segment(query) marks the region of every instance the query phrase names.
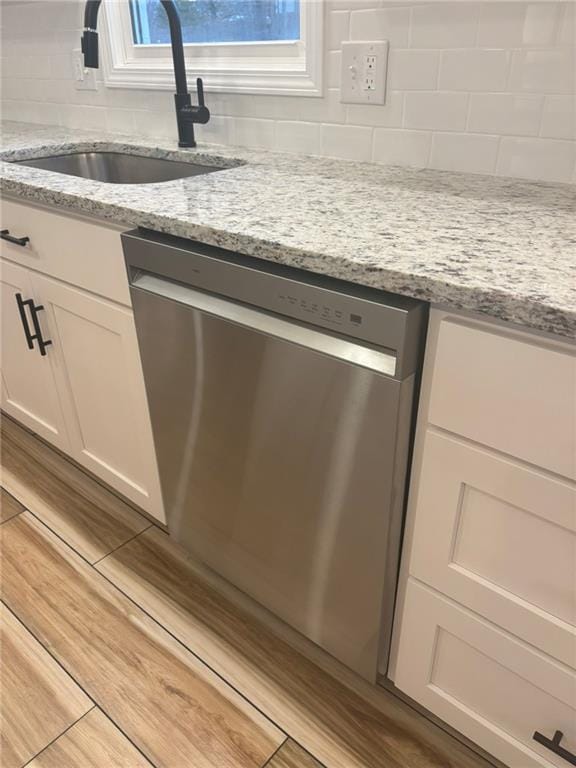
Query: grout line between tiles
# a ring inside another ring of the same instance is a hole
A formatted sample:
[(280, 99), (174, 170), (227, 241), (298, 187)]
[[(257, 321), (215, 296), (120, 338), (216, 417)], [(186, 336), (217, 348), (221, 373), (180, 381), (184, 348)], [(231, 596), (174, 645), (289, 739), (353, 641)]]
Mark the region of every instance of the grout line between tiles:
[(81, 721), (84, 717), (95, 709), (96, 709), (96, 705), (94, 705), (84, 713), (67, 727), (59, 734), (47, 744), (37, 753), (22, 765), (21, 768), (26, 768), (30, 763), (36, 759), (41, 755), (51, 746), (57, 741), (72, 728)]
[(68, 731), (71, 727), (80, 721), (83, 717), (94, 709), (99, 709), (150, 764), (154, 768), (158, 768), (134, 741), (130, 738), (119, 724), (107, 713), (105, 708), (94, 699), (77, 679), (60, 661), (53, 653), (50, 648), (46, 646), (8, 604), (2, 597), (0, 602), (26, 630), (65, 673), (82, 691), (89, 700), (93, 703), (92, 707), (54, 739), (36, 755), (21, 768), (23, 768), (27, 765), (62, 735)]
[(260, 768), (265, 768), (270, 765), (271, 762), (274, 758), (280, 751), (289, 741), (288, 735), (281, 743), (278, 747), (263, 764)]
[(191, 647), (184, 642), (159, 620), (150, 613), (134, 599), (114, 582), (103, 572), (93, 566), (95, 571), (111, 585), (115, 589), (146, 615), (150, 619), (161, 628), (184, 649), (188, 652), (207, 669), (209, 670), (225, 684), (229, 689), (233, 691), (269, 722), (273, 724), (280, 732), (291, 738), (291, 735), (282, 727), (268, 714), (249, 699), (247, 695), (234, 686), (224, 675), (216, 670)]
[(143, 529), (139, 531), (129, 538), (111, 550), (95, 561), (90, 563), (93, 566), (95, 566), (122, 547), (130, 542), (153, 527), (158, 527), (151, 523)]
[[(164, 631), (183, 648), (230, 689), (234, 692), (277, 729), (286, 736), (291, 736), (281, 726), (264, 711), (253, 703), (246, 695), (239, 690), (220, 673), (209, 664), (195, 651), (181, 640), (167, 627), (163, 624), (128, 594), (116, 584), (104, 573), (97, 568), (84, 557), (75, 551), (71, 545), (54, 532), (45, 522), (28, 510), (31, 515), (44, 527), (57, 538), (69, 549), (110, 585), (116, 591), (123, 596), (141, 611), (148, 618)], [(132, 541), (145, 532), (141, 531)]]
[(91, 566), (94, 564), (83, 554), (75, 549), (74, 546), (59, 533), (52, 528), (42, 517), (33, 510), (27, 508), (26, 511), (37, 521), (47, 528), (50, 532), (70, 549), (85, 563)]
[(0, 526), (19, 516), (23, 511), (27, 511), (27, 509), (23, 503), (12, 493), (0, 482), (0, 488), (9, 496), (23, 508), (16, 512), (8, 518), (4, 520), (0, 523)]

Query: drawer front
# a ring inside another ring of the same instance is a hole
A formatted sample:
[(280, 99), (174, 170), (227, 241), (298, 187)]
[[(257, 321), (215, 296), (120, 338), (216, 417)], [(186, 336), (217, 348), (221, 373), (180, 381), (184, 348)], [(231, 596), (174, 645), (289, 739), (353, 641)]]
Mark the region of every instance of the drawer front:
[(13, 237), (29, 237), (30, 241), (24, 247), (0, 239), (0, 255), (4, 258), (75, 285), (130, 307), (129, 290), (120, 237), (121, 228), (93, 223), (87, 220), (10, 200), (3, 200), (1, 205), (2, 215), (2, 229), (7, 229)]
[(554, 348), (520, 340), (445, 319), (440, 326), (431, 391), (429, 413), (430, 423), (566, 477), (576, 478), (576, 351), (565, 347)]
[(426, 432), (415, 506), (415, 521), (410, 562), (411, 574), (576, 669), (576, 490), (573, 484), (532, 469), (430, 429)]
[(552, 766), (567, 768), (568, 762), (534, 740), (533, 735), (536, 730), (551, 739), (557, 729), (563, 732), (562, 747), (576, 753), (576, 673), (566, 668), (416, 581), (409, 579), (405, 596), (395, 682), (399, 688), (442, 719), (512, 768), (531, 768), (535, 766)]

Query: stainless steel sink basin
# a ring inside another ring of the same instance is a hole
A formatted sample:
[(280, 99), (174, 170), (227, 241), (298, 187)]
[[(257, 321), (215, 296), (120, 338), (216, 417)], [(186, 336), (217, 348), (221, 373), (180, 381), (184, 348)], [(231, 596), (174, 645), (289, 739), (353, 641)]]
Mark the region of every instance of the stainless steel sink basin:
[(111, 152), (81, 152), (47, 157), (16, 162), (17, 164), (114, 184), (137, 184), (156, 183), (215, 172), (223, 169), (222, 167), (177, 161), (167, 159)]

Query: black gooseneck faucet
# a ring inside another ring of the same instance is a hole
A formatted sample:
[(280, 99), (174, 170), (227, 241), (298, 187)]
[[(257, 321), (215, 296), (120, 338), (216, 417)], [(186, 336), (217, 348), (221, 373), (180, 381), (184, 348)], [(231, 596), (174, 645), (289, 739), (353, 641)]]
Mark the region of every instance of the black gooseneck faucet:
[[(210, 118), (210, 113), (204, 102), (203, 82), (201, 78), (197, 78), (198, 106), (192, 105), (187, 82), (181, 24), (178, 11), (173, 0), (160, 0), (168, 19), (170, 32), (172, 53), (176, 87), (175, 102), (179, 142), (179, 147), (195, 147), (194, 123), (206, 124)], [(84, 65), (89, 68), (99, 68), (99, 59), (97, 21), (101, 0), (87, 0), (84, 13), (84, 29), (81, 41), (81, 49), (84, 56)]]

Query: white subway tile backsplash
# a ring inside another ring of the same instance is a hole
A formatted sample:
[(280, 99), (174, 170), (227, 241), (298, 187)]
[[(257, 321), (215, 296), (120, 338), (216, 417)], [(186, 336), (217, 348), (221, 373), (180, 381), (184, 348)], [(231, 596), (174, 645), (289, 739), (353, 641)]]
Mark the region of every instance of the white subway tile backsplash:
[(461, 170), (472, 173), (493, 174), (495, 170), (498, 152), (499, 136), (489, 136), (466, 133), (435, 133), (433, 136), (430, 157), (430, 167), (449, 170)]
[(3, 74), (6, 77), (23, 78), (44, 78), (49, 74), (50, 58), (46, 55), (18, 54), (14, 56), (3, 60)]
[(299, 121), (279, 121), (276, 126), (276, 150), (287, 152), (305, 154), (320, 154), (320, 124), (316, 123), (307, 123)]
[(380, 163), (420, 167), (428, 167), (431, 139), (431, 133), (426, 131), (415, 131), (395, 129), (376, 128), (374, 138), (374, 145), (373, 160)]
[(364, 9), (372, 9), (375, 7), (381, 7), (386, 0), (325, 0), (329, 10), (348, 10), (348, 11)]
[(50, 56), (49, 63), (48, 65), (51, 78), (55, 80), (61, 79), (70, 80), (73, 78), (73, 70), (72, 57), (71, 53), (66, 52), (66, 53), (55, 54)]
[[(324, 59), (324, 96), (320, 98), (279, 95), (211, 93), (209, 77), (205, 85), (212, 118), (207, 125), (196, 128), (199, 140), (375, 161), (576, 182), (575, 146), (576, 2), (559, 0), (454, 0), (325, 0)], [(50, 0), (6, 3), (2, 1), (2, 105), (4, 118), (109, 130), (120, 133), (135, 131), (154, 137), (175, 137), (176, 131), (172, 91), (106, 88), (99, 70), (97, 92), (76, 90), (73, 79), (72, 50), (78, 47), (82, 16), (81, 0)], [(343, 105), (340, 100), (341, 43), (346, 39), (390, 41), (386, 105)]]
[(264, 148), (271, 149), (275, 147), (275, 122), (271, 120), (267, 120), (247, 118), (235, 118), (235, 126), (234, 131), (235, 141), (243, 146)]
[(529, 92), (573, 94), (575, 90), (576, 80), (576, 51), (572, 48), (558, 48), (546, 50), (513, 51), (512, 64), (508, 90), (519, 92)]
[(1, 115), (3, 120), (24, 120), (22, 106), (19, 102), (4, 98), (3, 97)]
[(405, 96), (404, 117), (404, 126), (407, 128), (461, 131), (465, 130), (469, 94), (461, 93), (437, 92), (407, 92)]
[(576, 140), (576, 96), (553, 96), (545, 96), (540, 134), (542, 137), (563, 139)]
[(526, 10), (523, 33), (523, 44), (527, 46), (553, 46), (555, 41), (556, 33), (560, 22), (561, 10), (560, 4), (556, 3), (531, 2), (527, 5)]
[(327, 83), (327, 88), (336, 89), (340, 88), (341, 78), (341, 60), (342, 54), (340, 50), (329, 51), (326, 59), (327, 71), (326, 75)]
[(59, 105), (42, 102), (10, 102), (18, 105), (18, 110), (17, 114), (8, 115), (3, 119), (16, 119), (28, 122), (42, 124), (59, 124), (61, 117), (61, 108)]
[(442, 54), (438, 84), (439, 89), (446, 90), (469, 91), (481, 91), (496, 92), (505, 90), (507, 81), (510, 62), (510, 52), (503, 50), (475, 50), (446, 50)]
[(234, 118), (218, 116), (213, 116), (207, 124), (197, 126), (196, 131), (197, 140), (203, 142), (221, 144), (232, 144), (236, 143), (235, 135), (234, 131), (236, 122)]
[(393, 89), (400, 90), (436, 90), (438, 83), (438, 73), (440, 57), (440, 52), (428, 50), (393, 49), (389, 53), (388, 70), (388, 86)]
[(479, 5), (471, 2), (430, 2), (420, 5), (416, 5), (412, 11), (411, 38), (411, 46), (418, 48), (435, 48), (440, 49), (474, 47), (476, 40), (478, 23)]
[(575, 142), (547, 139), (517, 138), (503, 137), (501, 141), (497, 166), (497, 173), (501, 175), (549, 181), (571, 182), (576, 160), (576, 146)]
[(481, 5), (477, 43), (479, 47), (489, 47), (512, 48), (526, 46), (552, 45), (555, 27), (558, 22), (558, 14), (560, 3), (504, 1), (486, 2)]
[(562, 3), (562, 17), (560, 23), (558, 38), (558, 44), (562, 46), (572, 46), (576, 45), (576, 3), (570, 1)]
[(353, 10), (351, 17), (350, 40), (388, 40), (393, 47), (407, 47), (409, 43), (410, 23), (410, 8), (401, 6), (391, 6), (393, 7), (375, 8), (368, 10)]
[(298, 113), (296, 116), (305, 121), (312, 121), (332, 123), (344, 123), (346, 120), (346, 105), (340, 101), (340, 89), (328, 89), (324, 98), (302, 98)]
[(327, 15), (327, 24), (326, 37), (329, 50), (333, 50), (340, 49), (342, 41), (349, 39), (350, 20), (350, 11), (333, 11)]
[[(82, 105), (70, 104), (60, 107), (61, 118), (65, 124), (73, 128), (101, 130), (106, 130), (106, 108)], [(152, 113), (146, 113), (146, 124), (150, 124), (152, 117)]]
[(487, 133), (504, 135), (535, 136), (539, 133), (544, 96), (531, 94), (527, 95), (473, 93), (470, 97), (469, 115), (467, 129), (472, 132)]
[(176, 125), (174, 115), (164, 111), (161, 112), (136, 110), (134, 113), (134, 119), (137, 132), (142, 133), (149, 137), (167, 138), (175, 135)]
[(384, 127), (401, 127), (403, 114), (404, 93), (400, 91), (389, 91), (386, 96), (386, 101), (385, 105), (358, 105), (360, 104), (349, 105), (347, 109), (347, 122), (351, 124)]
[(321, 125), (321, 155), (360, 161), (370, 161), (372, 157), (372, 129), (361, 126), (339, 125)]
[(107, 130), (116, 133), (133, 133), (136, 129), (133, 112), (129, 109), (121, 109), (109, 107), (106, 111), (107, 126)]

